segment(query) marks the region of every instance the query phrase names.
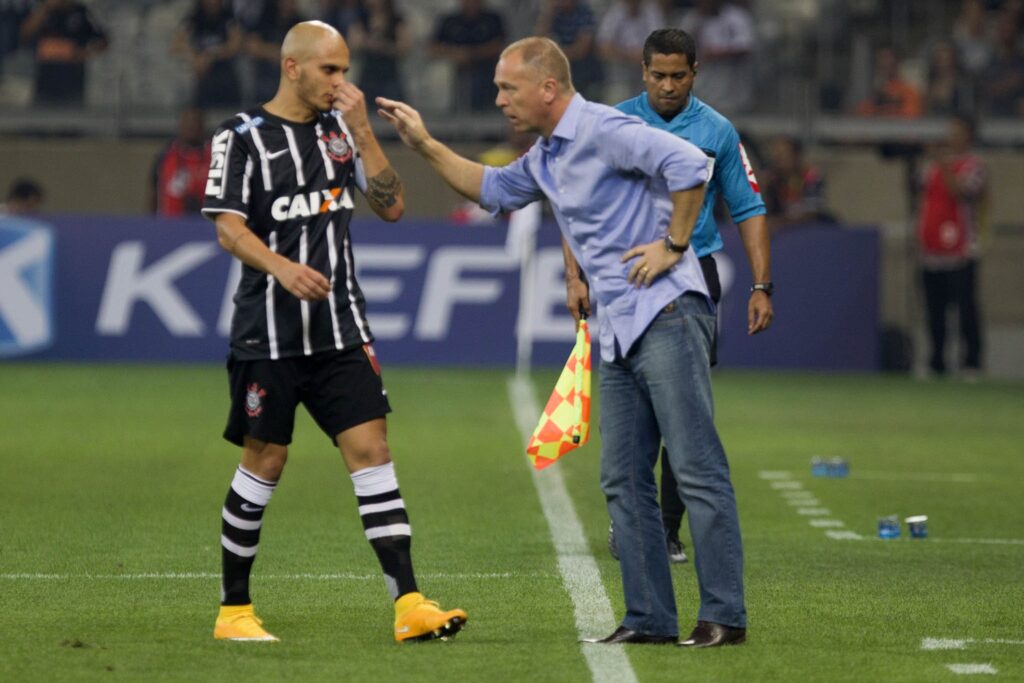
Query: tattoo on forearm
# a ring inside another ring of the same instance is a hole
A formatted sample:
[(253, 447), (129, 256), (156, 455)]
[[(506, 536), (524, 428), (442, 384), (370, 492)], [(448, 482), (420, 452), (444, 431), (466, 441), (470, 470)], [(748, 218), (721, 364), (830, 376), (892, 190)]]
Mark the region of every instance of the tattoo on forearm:
[(398, 176), (391, 167), (387, 167), (381, 172), (368, 180), (366, 196), (369, 202), (383, 208), (389, 208), (393, 206), (402, 192), (402, 184)]

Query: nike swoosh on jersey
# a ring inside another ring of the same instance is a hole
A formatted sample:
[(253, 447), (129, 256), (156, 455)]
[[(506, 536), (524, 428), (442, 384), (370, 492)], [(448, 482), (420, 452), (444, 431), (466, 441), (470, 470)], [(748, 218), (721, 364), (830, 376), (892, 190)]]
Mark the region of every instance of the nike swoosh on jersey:
[(283, 149), (276, 152), (272, 152), (266, 151), (266, 157), (269, 161), (277, 158), (290, 151), (287, 147)]

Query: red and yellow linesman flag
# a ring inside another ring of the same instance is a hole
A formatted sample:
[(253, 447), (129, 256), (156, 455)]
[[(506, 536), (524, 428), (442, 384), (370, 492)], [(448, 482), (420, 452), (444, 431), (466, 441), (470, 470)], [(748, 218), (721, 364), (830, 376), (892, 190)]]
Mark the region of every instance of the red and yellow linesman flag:
[(586, 443), (589, 439), (591, 395), (591, 340), (586, 319), (580, 319), (574, 351), (568, 359), (527, 447), (527, 452), (537, 470), (544, 469), (570, 451)]

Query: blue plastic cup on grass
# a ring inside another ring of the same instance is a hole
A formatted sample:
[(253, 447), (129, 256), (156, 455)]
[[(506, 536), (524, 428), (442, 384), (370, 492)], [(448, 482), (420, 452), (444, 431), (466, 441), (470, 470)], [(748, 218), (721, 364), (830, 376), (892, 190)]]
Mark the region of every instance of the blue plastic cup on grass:
[(824, 477), (829, 476), (829, 467), (827, 462), (823, 458), (815, 456), (811, 460), (811, 468), (812, 476), (817, 477)]
[(885, 517), (879, 518), (878, 523), (878, 537), (881, 539), (890, 539), (899, 538), (901, 534), (900, 523), (898, 516), (894, 515), (890, 515)]
[(905, 520), (908, 526), (909, 534), (911, 538), (927, 538), (928, 534), (927, 525), (928, 516), (924, 515), (917, 515), (915, 516), (907, 517)]
[(830, 460), (827, 467), (829, 476), (837, 478), (841, 478), (846, 477), (849, 473), (849, 464), (844, 458), (836, 457)]

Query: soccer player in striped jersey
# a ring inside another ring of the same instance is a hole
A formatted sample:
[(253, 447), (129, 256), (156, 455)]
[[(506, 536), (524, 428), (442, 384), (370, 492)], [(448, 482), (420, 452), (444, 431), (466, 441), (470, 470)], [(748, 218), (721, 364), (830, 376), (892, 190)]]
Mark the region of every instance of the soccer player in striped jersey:
[(253, 609), (248, 585), (265, 511), (286, 463), (296, 408), (301, 402), (342, 455), (352, 479), (366, 536), (377, 555), (395, 607), (394, 635), (397, 641), (453, 636), (468, 620), (463, 609), (445, 611), (419, 593), (411, 560), (411, 529), (387, 443), (385, 415), (390, 411), (365, 314), (365, 299), (356, 281), (349, 230), (355, 189), (362, 191), (373, 211), (384, 220), (397, 221), (404, 212), (403, 187), (370, 128), (362, 92), (346, 79), (351, 54), (338, 31), (321, 22), (303, 22), (290, 29), (283, 42), (280, 86), (270, 102), (229, 119), (215, 132), (203, 214), (215, 221), (220, 245), (244, 264), (236, 295), (228, 367), (232, 404), (224, 437), (243, 450), (222, 511), (223, 597), (213, 636), (218, 639), (273, 641)]

